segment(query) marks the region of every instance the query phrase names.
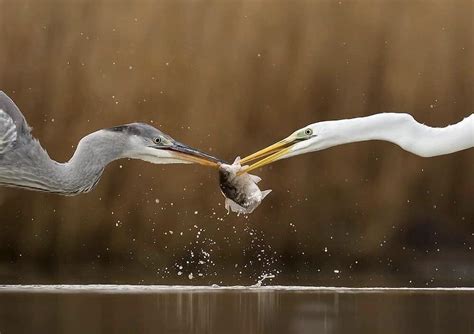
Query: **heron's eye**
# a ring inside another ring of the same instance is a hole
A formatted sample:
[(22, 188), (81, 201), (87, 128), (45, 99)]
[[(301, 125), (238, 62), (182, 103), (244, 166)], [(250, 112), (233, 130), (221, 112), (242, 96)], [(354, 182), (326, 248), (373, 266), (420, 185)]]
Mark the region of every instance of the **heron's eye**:
[(305, 133), (306, 136), (311, 136), (313, 134), (313, 130), (309, 128), (307, 128), (304, 133)]
[(153, 139), (154, 143), (160, 145), (158, 144), (162, 144), (162, 139), (161, 137), (157, 137)]

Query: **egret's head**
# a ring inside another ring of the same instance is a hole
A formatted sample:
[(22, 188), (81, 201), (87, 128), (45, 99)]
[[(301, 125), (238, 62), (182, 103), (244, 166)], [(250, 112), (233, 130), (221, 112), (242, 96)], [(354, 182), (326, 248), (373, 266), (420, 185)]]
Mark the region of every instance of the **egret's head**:
[(108, 134), (116, 137), (123, 149), (121, 155), (125, 157), (142, 160), (157, 164), (186, 163), (196, 163), (207, 166), (218, 167), (218, 163), (223, 161), (190, 147), (175, 140), (173, 138), (150, 125), (142, 123), (134, 123), (115, 127), (105, 130)]
[(252, 154), (242, 159), (240, 163), (244, 164), (256, 160), (261, 159), (247, 168), (244, 172), (248, 172), (252, 170), (285, 158), (315, 150), (314, 146), (320, 139), (321, 132), (318, 130), (322, 127), (318, 126), (322, 123), (316, 123), (296, 131), (286, 138), (278, 142)]

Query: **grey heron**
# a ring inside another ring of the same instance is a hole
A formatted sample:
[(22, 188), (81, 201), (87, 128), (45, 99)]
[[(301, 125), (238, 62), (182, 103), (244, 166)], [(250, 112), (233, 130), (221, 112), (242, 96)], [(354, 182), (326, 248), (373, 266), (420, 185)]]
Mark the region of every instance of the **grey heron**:
[(0, 91), (0, 185), (4, 186), (17, 187), (66, 195), (73, 195), (88, 192), (97, 184), (106, 166), (113, 161), (124, 158), (138, 159), (157, 164), (188, 163), (196, 163), (207, 166), (218, 167), (220, 160), (188, 146), (180, 143), (161, 131), (147, 124), (141, 123), (133, 123), (96, 131), (81, 139), (72, 157), (68, 162), (60, 163), (52, 160), (37, 140), (32, 136), (31, 131), (23, 115), (13, 101), (4, 93)]
[(247, 172), (279, 160), (306, 153), (323, 150), (335, 146), (349, 143), (373, 140), (387, 141), (395, 144), (407, 151), (422, 157), (430, 157), (448, 154), (474, 147), (474, 113), (457, 123), (441, 128), (430, 127), (419, 123), (409, 114), (401, 113), (381, 113), (370, 116), (314, 123), (296, 131), (286, 138), (248, 156), (241, 160), (242, 164), (262, 158), (241, 172)]

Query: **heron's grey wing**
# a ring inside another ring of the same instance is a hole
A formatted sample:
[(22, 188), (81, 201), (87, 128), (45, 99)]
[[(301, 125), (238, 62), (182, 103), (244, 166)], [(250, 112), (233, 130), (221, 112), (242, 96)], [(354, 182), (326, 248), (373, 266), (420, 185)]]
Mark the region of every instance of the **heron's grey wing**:
[(16, 137), (14, 141), (22, 143), (28, 142), (32, 140), (31, 129), (28, 125), (23, 115), (19, 109), (15, 104), (4, 92), (0, 91), (0, 110), (2, 111), (1, 115), (0, 124), (0, 140), (6, 143), (6, 138), (12, 138), (11, 132), (6, 131), (11, 128), (12, 122), (16, 130)]
[(13, 120), (6, 112), (0, 109), (0, 156), (6, 152), (11, 149), (17, 138), (17, 129)]

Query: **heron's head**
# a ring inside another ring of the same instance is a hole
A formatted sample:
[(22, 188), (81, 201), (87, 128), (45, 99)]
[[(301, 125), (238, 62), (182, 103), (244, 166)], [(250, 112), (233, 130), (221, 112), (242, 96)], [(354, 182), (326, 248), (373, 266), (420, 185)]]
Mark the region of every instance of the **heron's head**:
[(142, 123), (134, 123), (115, 127), (105, 130), (108, 134), (116, 137), (122, 147), (120, 156), (124, 157), (142, 160), (157, 164), (188, 163), (195, 163), (208, 166), (217, 167), (222, 161), (214, 157), (174, 140), (173, 138), (150, 125)]
[(249, 172), (255, 169), (269, 164), (279, 160), (311, 151), (318, 150), (318, 145), (322, 147), (324, 143), (325, 134), (327, 129), (326, 122), (320, 122), (305, 127), (296, 131), (286, 138), (275, 143), (246, 157), (241, 160), (241, 165), (252, 161), (259, 160), (241, 172)]

